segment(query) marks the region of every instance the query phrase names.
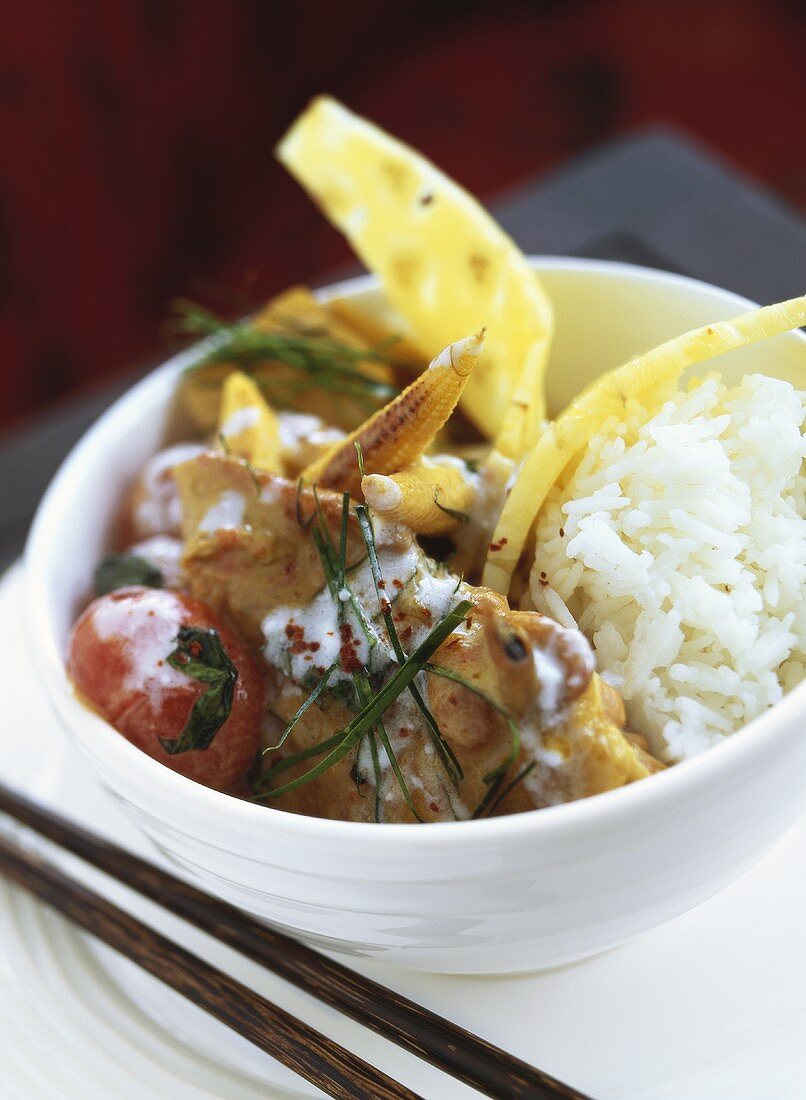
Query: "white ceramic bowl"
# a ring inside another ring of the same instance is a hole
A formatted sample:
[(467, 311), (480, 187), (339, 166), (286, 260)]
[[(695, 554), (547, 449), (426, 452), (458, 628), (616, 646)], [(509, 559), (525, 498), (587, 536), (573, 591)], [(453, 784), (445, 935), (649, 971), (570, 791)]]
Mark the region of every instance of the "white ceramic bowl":
[[(164, 438), (168, 400), (188, 356), (185, 352), (146, 378), (106, 412), (68, 457), (42, 501), (28, 544), (27, 569), (32, 653), (56, 712), (93, 769), (143, 831), (200, 886), (315, 945), (343, 953), (375, 956), (405, 967), (457, 973), (525, 970), (565, 964), (612, 947), (700, 903), (734, 879), (780, 837), (804, 809), (806, 683), (722, 746), (643, 782), (572, 804), (493, 820), (427, 825), (372, 825), (307, 818), (237, 800), (193, 783), (148, 758), (74, 698), (63, 665), (67, 635), (106, 538), (123, 487)], [(750, 303), (705, 284), (632, 266), (568, 259), (534, 259), (557, 310), (557, 334), (548, 386), (554, 406), (566, 400), (595, 374), (686, 328), (735, 315)], [(794, 380), (802, 369), (806, 348), (801, 334), (790, 334), (725, 357), (719, 365), (727, 376), (755, 368)], [(371, 278), (338, 287), (340, 293), (375, 294)]]

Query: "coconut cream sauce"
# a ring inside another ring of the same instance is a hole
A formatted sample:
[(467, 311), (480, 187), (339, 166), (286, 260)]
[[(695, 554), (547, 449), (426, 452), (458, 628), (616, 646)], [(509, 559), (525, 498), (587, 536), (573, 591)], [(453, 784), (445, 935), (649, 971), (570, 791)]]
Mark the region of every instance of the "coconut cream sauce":
[(131, 603), (112, 599), (102, 600), (96, 604), (93, 616), (93, 626), (101, 641), (114, 640), (123, 648), (129, 667), (123, 686), (129, 692), (145, 692), (155, 699), (154, 709), (158, 712), (163, 694), (166, 690), (187, 685), (187, 674), (169, 665), (166, 658), (175, 649), (178, 624), (174, 616), (166, 615), (161, 590), (156, 590), (140, 599), (137, 610), (138, 625), (143, 622), (143, 605), (151, 601), (153, 614), (145, 615), (145, 623), (134, 632), (128, 624), (133, 612)]
[[(368, 559), (347, 572), (347, 587), (339, 593), (340, 610), (336, 608), (329, 589), (325, 586), (305, 607), (277, 607), (263, 620), (262, 629), (265, 640), (263, 653), (267, 661), (284, 672), (297, 684), (305, 683), (312, 671), (320, 675), (333, 666), (330, 682), (349, 681), (353, 673), (363, 666), (376, 673), (395, 662), (395, 656), (390, 643), (378, 624), (381, 611)], [(410, 537), (404, 547), (379, 543), (379, 526), (376, 522), (376, 542), (380, 567), (389, 601), (412, 581), (418, 569), (420, 554)], [(369, 638), (358, 618), (352, 604), (351, 593), (370, 625)]]
[[(329, 671), (329, 683), (350, 682), (353, 673), (363, 667), (376, 674), (392, 668), (398, 663), (382, 622), (381, 609), (368, 558), (347, 571), (347, 585), (336, 594), (337, 603), (326, 585), (305, 606), (278, 606), (262, 622), (263, 654), (268, 663), (282, 671), (294, 685), (305, 685)], [(524, 748), (538, 763), (526, 781), (537, 790), (544, 780), (540, 778), (565, 762), (562, 754), (543, 745), (542, 732), (556, 726), (564, 716), (563, 698), (594, 670), (594, 658), (586, 639), (574, 628), (559, 627), (531, 649), (538, 688), (531, 710), (519, 720)], [(374, 518), (374, 533), (384, 588), (382, 595), (391, 605), (405, 589), (423, 614), (411, 616), (404, 648), (410, 653), (469, 589), (454, 575), (431, 571), (430, 563), (407, 528)], [(418, 793), (433, 814), (442, 819), (466, 818), (470, 812), (446, 781), (440, 760), (431, 745), (420, 713), (409, 692), (404, 692), (384, 713), (384, 727), (409, 789)], [(241, 525), (246, 501), (239, 493), (227, 489), (208, 511), (199, 527), (203, 532)], [(387, 751), (377, 743), (381, 782), (381, 799), (388, 804), (403, 797)], [(375, 768), (367, 737), (360, 742), (355, 765), (361, 781), (375, 787)], [(163, 657), (171, 638), (153, 638), (154, 651), (160, 645)], [(427, 701), (427, 676), (420, 674), (416, 682)], [(362, 625), (353, 606), (354, 598), (369, 626)], [(144, 660), (148, 664), (153, 656), (145, 645)], [(272, 497), (269, 485), (262, 492)], [(569, 652), (578, 659), (569, 663)], [(562, 637), (562, 654), (557, 647)]]
[(214, 504), (208, 509), (198, 526), (198, 532), (206, 534), (211, 534), (218, 530), (235, 529), (241, 526), (246, 508), (246, 500), (242, 494), (234, 490), (225, 490)]
[(345, 438), (345, 433), (339, 429), (328, 425), (320, 418), (312, 414), (282, 411), (277, 414), (279, 423), (280, 443), (284, 450), (293, 451), (304, 443), (318, 445), (325, 445), (337, 442)]
[(161, 572), (165, 588), (178, 589), (182, 587), (183, 577), (181, 566), (181, 558), (183, 550), (183, 544), (179, 539), (165, 535), (157, 535), (133, 545), (128, 549), (127, 553), (142, 558)]
[(140, 477), (143, 494), (137, 505), (134, 518), (138, 535), (142, 538), (161, 534), (178, 535), (181, 527), (181, 503), (175, 481), (171, 475), (173, 467), (198, 456), (208, 450), (204, 445), (193, 443), (181, 443), (162, 450), (152, 457), (145, 466)]
[(260, 421), (261, 412), (256, 406), (238, 408), (233, 412), (221, 427), (220, 434), (224, 436), (234, 436), (247, 429), (256, 425)]
[[(534, 702), (541, 727), (553, 727), (563, 716), (565, 709), (563, 702), (570, 694), (575, 697), (588, 682), (595, 669), (595, 660), (590, 644), (577, 628), (558, 627), (550, 632), (546, 641), (532, 646), (532, 654), (539, 690)], [(558, 649), (562, 640), (562, 655)]]
[[(595, 660), (590, 644), (576, 627), (559, 627), (557, 631), (552, 632), (546, 644), (532, 646), (532, 655), (536, 676), (540, 686), (533, 711), (521, 724), (521, 738), (523, 747), (537, 764), (523, 781), (536, 799), (543, 799), (551, 784), (546, 781), (552, 771), (567, 763), (566, 757), (556, 749), (546, 747), (543, 734), (549, 732), (564, 719), (568, 707), (560, 704), (569, 688), (576, 693), (595, 671)], [(562, 637), (564, 654), (577, 657), (578, 665), (566, 663), (558, 654), (558, 642)]]

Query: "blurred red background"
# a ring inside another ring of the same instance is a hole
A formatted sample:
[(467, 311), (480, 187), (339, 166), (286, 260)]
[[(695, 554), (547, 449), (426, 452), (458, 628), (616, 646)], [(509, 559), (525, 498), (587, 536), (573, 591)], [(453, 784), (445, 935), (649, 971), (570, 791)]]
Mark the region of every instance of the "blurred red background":
[(294, 281), (314, 280), (348, 257), (348, 249), (271, 158), (273, 144), (313, 93), (328, 90), (416, 146), (483, 198), (614, 134), (653, 122), (670, 122), (693, 133), (794, 203), (806, 206), (806, 67), (803, 62), (804, 4), (755, 0), (622, 0), (618, 2), (419, 2), (290, 3), (255, 0), (49, 0), (27, 0), (0, 11), (0, 420), (6, 423), (89, 382), (161, 355), (169, 300), (184, 293), (229, 303), (234, 313)]

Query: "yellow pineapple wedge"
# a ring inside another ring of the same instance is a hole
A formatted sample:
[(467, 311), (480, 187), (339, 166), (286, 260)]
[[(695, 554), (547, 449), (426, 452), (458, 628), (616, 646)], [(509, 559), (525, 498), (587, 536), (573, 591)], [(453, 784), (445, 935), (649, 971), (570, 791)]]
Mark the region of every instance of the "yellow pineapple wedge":
[(490, 440), (500, 431), (512, 394), (521, 379), (528, 355), (540, 357), (533, 415), (537, 421), (543, 416), (542, 379), (552, 331), (552, 312), (549, 300), (521, 252), (475, 199), (449, 179), (425, 158), (330, 97), (317, 97), (296, 121), (277, 147), (278, 158), (307, 190), (333, 224), (343, 232), (361, 259), (380, 277), (386, 297), (410, 327), (409, 337), (428, 357), (466, 333), (487, 325), (488, 335), (483, 358), (462, 395), (462, 409)]

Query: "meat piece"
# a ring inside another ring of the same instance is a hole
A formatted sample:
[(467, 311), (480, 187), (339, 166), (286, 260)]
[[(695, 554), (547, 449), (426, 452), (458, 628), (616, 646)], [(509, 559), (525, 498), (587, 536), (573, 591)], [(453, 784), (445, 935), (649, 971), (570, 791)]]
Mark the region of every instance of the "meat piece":
[[(247, 468), (241, 461), (210, 452), (176, 468), (174, 475), (181, 498), (185, 547), (183, 562), (191, 593), (231, 619), (242, 636), (260, 648), (263, 644), (262, 622), (271, 611), (282, 606), (303, 606), (321, 589), (324, 581), (318, 553), (308, 530), (316, 512), (312, 491), (298, 492), (297, 485), (284, 479)], [(366, 555), (364, 544), (353, 516), (348, 529), (347, 562), (351, 566)], [(331, 493), (320, 494), (322, 508), (332, 529), (337, 532), (341, 508), (341, 498)]]

